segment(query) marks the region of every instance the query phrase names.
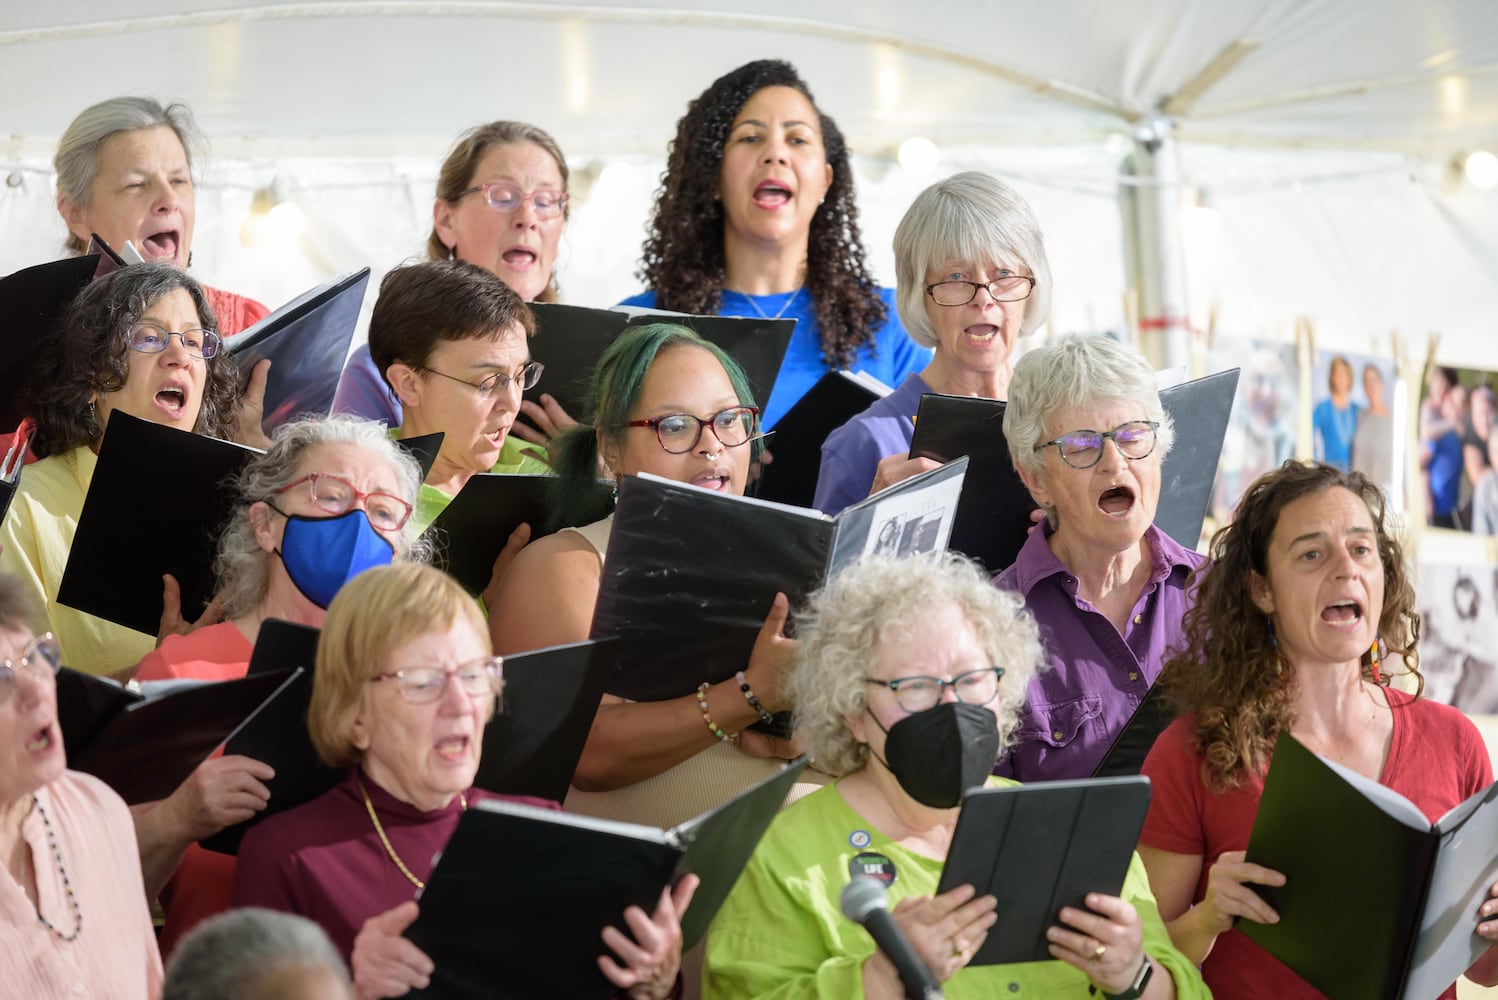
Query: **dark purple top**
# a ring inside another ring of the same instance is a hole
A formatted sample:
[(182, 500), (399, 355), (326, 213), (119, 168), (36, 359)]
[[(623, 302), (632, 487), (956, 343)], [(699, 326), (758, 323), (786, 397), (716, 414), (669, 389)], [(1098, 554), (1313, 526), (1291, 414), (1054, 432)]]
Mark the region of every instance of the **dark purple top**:
[(1122, 636), (1109, 619), (1077, 594), (1078, 580), (1047, 545), (1048, 531), (1032, 531), (1013, 565), (994, 578), (997, 586), (1020, 593), (1039, 624), (1049, 668), (1038, 672), (1030, 683), (1012, 745), (999, 761), (994, 773), (1026, 782), (1089, 777), (1155, 681), (1172, 647), (1181, 645), (1184, 618), (1195, 597), (1186, 587), (1191, 571), (1207, 560), (1151, 526), (1145, 534), (1152, 561), (1151, 571)]
[(869, 495), (879, 461), (888, 456), (909, 450), (921, 396), (933, 392), (918, 374), (912, 373), (888, 395), (874, 402), (863, 412), (832, 432), (823, 444), (821, 462), (813, 506), (824, 513), (834, 515)]
[[(320, 925), (347, 962), (350, 958), (354, 939), (365, 921), (417, 896), (417, 890), (389, 857), (374, 828), (355, 779), (360, 775), (392, 848), (407, 868), (424, 883), (431, 875), (435, 858), (453, 834), (464, 806), (456, 796), (446, 808), (426, 813), (393, 797), (355, 766), (339, 784), (313, 801), (270, 818), (252, 827), (240, 846), (231, 901), (233, 906), (260, 906), (301, 915)], [(472, 788), (465, 794), (469, 805), (493, 797), (557, 810), (557, 803), (533, 798), (497, 796)]]

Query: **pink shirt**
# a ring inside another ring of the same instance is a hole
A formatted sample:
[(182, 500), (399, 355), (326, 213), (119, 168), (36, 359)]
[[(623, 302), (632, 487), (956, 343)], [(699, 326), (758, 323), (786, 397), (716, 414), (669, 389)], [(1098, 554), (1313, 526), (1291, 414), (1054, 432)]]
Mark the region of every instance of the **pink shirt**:
[(160, 995), (162, 967), (146, 901), (133, 823), (125, 803), (103, 783), (89, 775), (68, 771), (35, 793), (55, 833), (67, 876), (79, 903), (82, 927), (76, 939), (66, 943), (39, 922), (38, 911), (65, 935), (73, 934), (75, 920), (40, 811), (33, 807), (22, 822), (22, 836), (29, 849), (37, 879), (38, 902), (35, 906), (9, 872), (0, 873), (0, 989), (9, 997), (89, 997), (95, 1000), (140, 1000)]

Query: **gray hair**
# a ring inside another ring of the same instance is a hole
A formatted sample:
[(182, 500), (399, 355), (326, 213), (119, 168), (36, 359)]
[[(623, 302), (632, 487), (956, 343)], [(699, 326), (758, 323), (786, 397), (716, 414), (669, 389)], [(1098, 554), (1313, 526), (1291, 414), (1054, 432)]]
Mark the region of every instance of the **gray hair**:
[(325, 967), (353, 992), (347, 968), (325, 932), (317, 924), (299, 915), (253, 907), (233, 910), (204, 921), (183, 939), (166, 967), (161, 1000), (269, 1000), (275, 979), (294, 969)]
[(963, 260), (975, 265), (993, 263), (1024, 269), (1036, 280), (1027, 301), (1019, 336), (1031, 334), (1047, 319), (1050, 309), (1052, 282), (1041, 229), (1026, 201), (1016, 191), (986, 173), (971, 171), (953, 175), (928, 187), (914, 201), (897, 227), (893, 243), (896, 261), (898, 314), (911, 338), (926, 347), (937, 347), (937, 337), (925, 309), (927, 274), (944, 260)]
[[(245, 614), (259, 605), (266, 595), (269, 579), (267, 559), (255, 538), (254, 526), (246, 513), (248, 506), (268, 498), (294, 481), (304, 455), (311, 449), (322, 445), (353, 444), (388, 461), (397, 475), (399, 496), (415, 506), (422, 481), (420, 466), (408, 452), (388, 437), (384, 424), (347, 415), (293, 420), (275, 429), (268, 452), (248, 463), (234, 481), (238, 503), (220, 538), (215, 569), (225, 619)], [(431, 545), (425, 537), (417, 538), (414, 513), (402, 530), (397, 548), (397, 560), (427, 562)]]
[(1105, 335), (1089, 336), (1070, 335), (1026, 353), (1014, 367), (1002, 426), (1014, 465), (1038, 476), (1044, 460), (1035, 447), (1047, 438), (1049, 422), (1060, 410), (1111, 402), (1142, 404), (1148, 420), (1158, 422), (1156, 450), (1162, 460), (1169, 453), (1173, 440), (1173, 425), (1160, 400), (1155, 373), (1143, 356)]
[(795, 705), (795, 731), (803, 749), (827, 772), (840, 777), (863, 766), (865, 755), (844, 720), (866, 711), (868, 666), (887, 637), (900, 634), (936, 609), (954, 605), (961, 611), (994, 664), (1005, 668), (996, 702), (990, 705), (997, 715), (1001, 746), (1009, 744), (1030, 679), (1045, 659), (1038, 628), (1019, 595), (994, 587), (983, 568), (955, 553), (943, 553), (936, 557), (899, 560), (867, 558), (843, 570), (810, 598), (807, 608), (797, 612), (797, 649), (787, 684)]
[[(174, 103), (164, 106), (153, 98), (126, 96), (108, 99), (88, 107), (73, 120), (61, 137), (53, 161), (59, 197), (84, 206), (90, 202), (102, 147), (109, 138), (120, 133), (161, 126), (170, 126), (183, 146), (190, 173), (193, 166), (193, 150), (201, 139), (190, 110), (184, 103)], [(86, 249), (84, 241), (70, 232), (66, 246), (72, 252), (81, 253)]]

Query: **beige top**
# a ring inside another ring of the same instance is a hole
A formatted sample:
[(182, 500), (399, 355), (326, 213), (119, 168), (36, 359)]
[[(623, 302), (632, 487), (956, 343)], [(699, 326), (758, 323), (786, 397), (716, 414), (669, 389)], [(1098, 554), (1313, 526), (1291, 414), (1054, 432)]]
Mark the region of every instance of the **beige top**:
[[(567, 811), (597, 817), (668, 828), (687, 821), (719, 805), (753, 785), (779, 772), (785, 764), (778, 759), (750, 757), (729, 744), (720, 742), (660, 774), (630, 786), (605, 792), (584, 792), (572, 787), (563, 806)], [(613, 518), (608, 518), (577, 528), (563, 528), (584, 538), (604, 560)], [(808, 769), (787, 800), (792, 801), (832, 779)]]

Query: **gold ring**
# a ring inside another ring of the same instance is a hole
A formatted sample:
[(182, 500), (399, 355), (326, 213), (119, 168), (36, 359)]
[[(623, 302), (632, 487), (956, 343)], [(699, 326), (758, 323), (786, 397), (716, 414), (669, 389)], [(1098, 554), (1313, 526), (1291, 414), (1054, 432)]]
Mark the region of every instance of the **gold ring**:
[(1106, 953), (1107, 949), (1106, 945), (1099, 944), (1092, 955), (1091, 960), (1095, 962), (1100, 961)]
[(965, 948), (958, 943), (956, 939), (953, 939), (952, 944), (952, 957), (961, 958), (965, 956)]

